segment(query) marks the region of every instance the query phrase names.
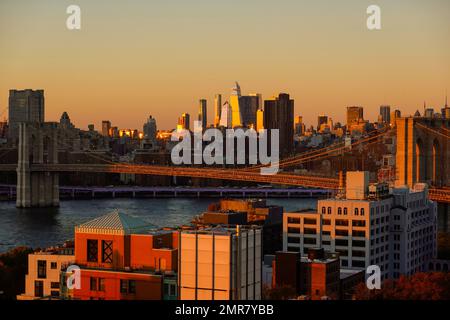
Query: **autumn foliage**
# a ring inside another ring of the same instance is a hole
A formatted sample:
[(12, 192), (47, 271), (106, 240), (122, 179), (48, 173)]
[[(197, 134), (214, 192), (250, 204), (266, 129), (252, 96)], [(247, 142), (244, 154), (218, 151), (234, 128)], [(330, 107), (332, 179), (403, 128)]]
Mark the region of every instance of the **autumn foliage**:
[(410, 277), (402, 276), (396, 280), (388, 280), (384, 282), (380, 290), (368, 290), (364, 282), (356, 287), (354, 298), (357, 300), (450, 300), (450, 273), (429, 273), (418, 273)]

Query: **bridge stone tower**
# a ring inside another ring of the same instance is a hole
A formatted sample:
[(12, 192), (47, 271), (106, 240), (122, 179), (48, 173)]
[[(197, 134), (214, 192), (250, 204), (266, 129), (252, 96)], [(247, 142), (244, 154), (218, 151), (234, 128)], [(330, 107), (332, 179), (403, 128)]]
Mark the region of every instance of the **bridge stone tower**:
[(42, 172), (33, 172), (33, 165), (46, 164), (58, 164), (58, 144), (57, 123), (47, 122), (45, 123), (19, 123), (19, 130), (18, 156), (17, 179), (17, 196), (16, 205), (18, 208), (41, 207), (54, 207), (59, 206), (59, 178), (58, 173)]
[(400, 186), (407, 185), (411, 187), (417, 182), (423, 182), (436, 187), (450, 186), (450, 139), (448, 138), (450, 131), (450, 119), (446, 118), (410, 117), (396, 119), (397, 133), (396, 171), (397, 170), (396, 186)]

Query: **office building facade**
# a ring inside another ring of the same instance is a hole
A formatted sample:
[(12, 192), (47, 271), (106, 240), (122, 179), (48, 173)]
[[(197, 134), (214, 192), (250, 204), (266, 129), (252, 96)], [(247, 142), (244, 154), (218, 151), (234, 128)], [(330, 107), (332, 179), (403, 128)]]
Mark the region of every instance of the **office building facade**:
[(180, 243), (178, 247), (180, 251), (178, 282), (180, 300), (261, 300), (262, 232), (260, 227), (244, 227), (238, 226), (234, 228), (226, 228), (220, 227), (197, 230), (191, 230), (181, 231), (179, 238)]

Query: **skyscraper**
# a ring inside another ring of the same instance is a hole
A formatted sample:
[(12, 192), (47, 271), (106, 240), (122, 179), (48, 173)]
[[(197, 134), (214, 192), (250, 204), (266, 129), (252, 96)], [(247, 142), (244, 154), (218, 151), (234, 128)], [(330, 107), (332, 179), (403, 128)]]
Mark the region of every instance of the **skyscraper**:
[(228, 102), (227, 100), (222, 107), (221, 110), (220, 122), (220, 126), (222, 126), (226, 128), (231, 128), (232, 126), (232, 111), (231, 107)]
[(156, 119), (151, 116), (153, 115), (150, 115), (146, 123), (144, 124), (143, 129), (145, 138), (146, 138), (154, 142), (156, 141), (157, 127), (156, 123)]
[(183, 113), (179, 119), (178, 120), (178, 126), (177, 128), (181, 129), (190, 130), (190, 115), (187, 113)]
[(264, 113), (263, 109), (258, 109), (257, 112), (257, 117), (256, 130), (259, 131), (263, 129), (264, 129)]
[(383, 123), (390, 123), (390, 106), (386, 105), (382, 106), (380, 106), (380, 113), (381, 119)]
[(303, 135), (305, 131), (305, 126), (303, 122), (303, 118), (302, 116), (299, 116), (295, 117), (295, 134), (299, 135)]
[(318, 121), (317, 130), (320, 130), (322, 125), (324, 125), (328, 124), (328, 116), (324, 115), (319, 115), (318, 117)]
[(242, 126), (249, 127), (255, 127), (257, 119), (256, 120), (257, 111), (261, 106), (260, 101), (261, 95), (257, 94), (251, 94), (247, 96), (241, 96), (239, 100), (239, 104), (240, 108)]
[(105, 120), (103, 121), (102, 122), (102, 135), (106, 137), (110, 135), (111, 123), (110, 121)]
[(264, 128), (269, 130), (274, 129), (279, 129), (279, 146), (280, 156), (285, 156), (292, 153), (294, 140), (294, 100), (290, 99), (289, 94), (280, 93), (278, 97), (275, 97), (270, 100), (264, 100)]
[(236, 82), (234, 87), (232, 89), (232, 93), (230, 97), (230, 100), (229, 105), (231, 106), (232, 116), (232, 127), (237, 127), (242, 126), (242, 117), (240, 107), (240, 105), (241, 89), (238, 83)]
[(200, 121), (202, 126), (202, 130), (206, 130), (207, 126), (207, 100), (205, 99), (200, 99), (199, 102), (199, 106), (198, 121)]
[(356, 124), (364, 120), (363, 111), (363, 107), (357, 106), (350, 106), (352, 107), (347, 107), (347, 126), (352, 126), (350, 125)]
[(17, 139), (19, 134), (18, 129), (20, 122), (37, 122), (39, 123), (44, 122), (45, 105), (44, 100), (44, 90), (35, 90), (28, 89), (24, 90), (10, 90), (9, 103), (9, 137), (12, 139)]
[(220, 120), (222, 105), (222, 98), (221, 94), (217, 94), (215, 95), (214, 104), (215, 115), (214, 122), (214, 126), (217, 127), (220, 125)]

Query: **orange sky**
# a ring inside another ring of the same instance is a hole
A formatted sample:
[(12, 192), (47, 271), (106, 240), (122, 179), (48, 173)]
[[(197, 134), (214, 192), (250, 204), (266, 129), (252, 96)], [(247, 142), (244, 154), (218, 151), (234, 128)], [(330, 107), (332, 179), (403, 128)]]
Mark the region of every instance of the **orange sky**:
[[(213, 98), (215, 93), (222, 93), (227, 100), (234, 81), (238, 80), (244, 93), (262, 93), (266, 99), (279, 92), (288, 92), (295, 100), (296, 114), (303, 115), (307, 124), (315, 124), (318, 114), (327, 114), (337, 121), (345, 120), (345, 107), (349, 105), (364, 105), (366, 118), (375, 121), (380, 104), (389, 104), (409, 115), (422, 106), (424, 100), (436, 109), (443, 106), (446, 90), (450, 88), (450, 0), (418, 0), (376, 1), (357, 0), (277, 1), (255, 0), (240, 1), (196, 0), (151, 1), (85, 0), (69, 1), (33, 0), (25, 1), (1, 0), (0, 5), (0, 115), (8, 107), (8, 89), (44, 89), (46, 96), (46, 117), (47, 121), (58, 120), (63, 111), (67, 111), (75, 125), (84, 128), (91, 122), (99, 128), (102, 120), (109, 120), (121, 128), (140, 128), (150, 113), (157, 118), (158, 128), (167, 129), (175, 127), (178, 115), (186, 111), (196, 116), (198, 99), (207, 98), (209, 105), (209, 121), (213, 120)], [(82, 31), (66, 30), (66, 6), (76, 3), (82, 8)], [(366, 27), (366, 7), (371, 4), (379, 4), (382, 10), (382, 31), (369, 31)]]

